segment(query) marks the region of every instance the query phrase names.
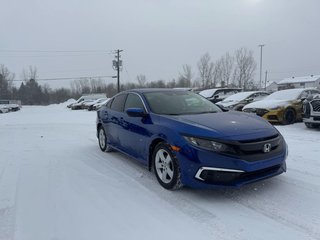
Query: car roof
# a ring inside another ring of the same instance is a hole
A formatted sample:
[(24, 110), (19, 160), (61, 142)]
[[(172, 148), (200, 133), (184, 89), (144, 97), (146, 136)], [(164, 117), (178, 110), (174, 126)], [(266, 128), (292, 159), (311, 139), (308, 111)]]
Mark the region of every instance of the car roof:
[(180, 89), (164, 88), (143, 88), (139, 89), (133, 89), (124, 91), (121, 93), (135, 92), (140, 93), (157, 92), (171, 92), (186, 91), (185, 89)]

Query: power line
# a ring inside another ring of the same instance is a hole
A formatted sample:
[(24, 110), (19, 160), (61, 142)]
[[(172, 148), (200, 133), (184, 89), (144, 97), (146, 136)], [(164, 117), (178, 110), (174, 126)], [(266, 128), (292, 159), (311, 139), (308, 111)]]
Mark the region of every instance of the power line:
[(1, 55), (1, 57), (12, 58), (38, 58), (55, 57), (73, 57), (90, 56), (105, 56), (105, 53), (82, 53), (78, 54), (60, 54), (42, 55)]
[[(79, 76), (81, 77), (77, 76), (79, 77), (68, 77), (54, 78), (50, 78), (36, 79), (36, 81), (52, 81), (69, 80), (75, 79), (90, 78), (114, 78), (114, 76)], [(24, 80), (11, 80), (14, 81), (26, 81)]]
[(24, 53), (35, 53), (33, 52), (42, 53), (76, 53), (93, 52), (108, 53), (113, 54), (114, 52), (115, 51), (107, 50), (5, 50), (1, 49), (0, 52)]

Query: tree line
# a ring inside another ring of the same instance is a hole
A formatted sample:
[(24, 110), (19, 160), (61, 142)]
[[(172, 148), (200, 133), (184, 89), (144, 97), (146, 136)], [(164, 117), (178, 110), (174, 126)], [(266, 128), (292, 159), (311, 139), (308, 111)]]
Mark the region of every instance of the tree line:
[[(177, 79), (173, 79), (168, 81), (162, 80), (152, 81), (148, 81), (147, 77), (143, 74), (139, 74), (136, 78), (136, 82), (132, 82), (121, 84), (120, 91), (136, 88), (142, 88), (146, 87), (153, 88), (163, 88), (186, 87), (201, 89), (221, 87), (237, 87), (246, 90), (252, 90), (258, 88), (254, 80), (254, 75), (256, 68), (256, 63), (253, 56), (253, 51), (243, 48), (239, 48), (233, 55), (228, 52), (215, 61), (212, 61), (209, 53), (203, 54), (197, 64), (198, 75), (194, 74), (190, 65), (186, 64), (183, 65)], [(97, 93), (105, 93), (109, 98), (117, 93), (116, 83), (111, 83), (107, 84), (102, 79), (96, 78), (84, 78), (72, 81), (69, 88), (64, 87), (52, 90), (48, 84), (40, 85), (37, 80), (38, 78), (37, 68), (31, 66), (22, 72), (23, 80), (18, 88), (13, 83), (15, 76), (7, 67), (2, 64), (0, 66), (0, 99), (17, 99), (22, 101), (22, 104), (29, 105), (45, 105), (63, 102), (71, 98), (77, 98), (84, 94)]]

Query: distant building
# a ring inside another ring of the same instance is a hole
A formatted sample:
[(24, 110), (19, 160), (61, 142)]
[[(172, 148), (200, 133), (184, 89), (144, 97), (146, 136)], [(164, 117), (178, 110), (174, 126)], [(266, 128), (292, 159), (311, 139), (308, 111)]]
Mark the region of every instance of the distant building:
[(266, 86), (266, 90), (264, 90), (270, 93), (273, 92), (278, 91), (278, 84), (276, 82), (272, 82), (270, 83)]
[(278, 82), (278, 90), (294, 88), (307, 88), (312, 87), (319, 88), (320, 90), (320, 75), (312, 75), (310, 76), (296, 77), (286, 78)]

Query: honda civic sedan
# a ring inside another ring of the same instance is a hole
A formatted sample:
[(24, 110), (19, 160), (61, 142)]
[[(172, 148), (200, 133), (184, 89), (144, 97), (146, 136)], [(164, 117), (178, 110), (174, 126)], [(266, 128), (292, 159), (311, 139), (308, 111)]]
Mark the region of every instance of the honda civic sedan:
[(100, 149), (107, 152), (117, 150), (139, 161), (147, 166), (149, 170), (153, 170), (160, 185), (167, 189), (178, 189), (185, 185), (194, 188), (237, 187), (278, 175), (286, 171), (287, 144), (281, 134), (269, 123), (256, 115), (238, 112), (222, 112), (216, 105), (199, 95), (189, 91), (166, 89), (139, 89), (122, 92), (115, 96), (97, 112), (97, 133)]

